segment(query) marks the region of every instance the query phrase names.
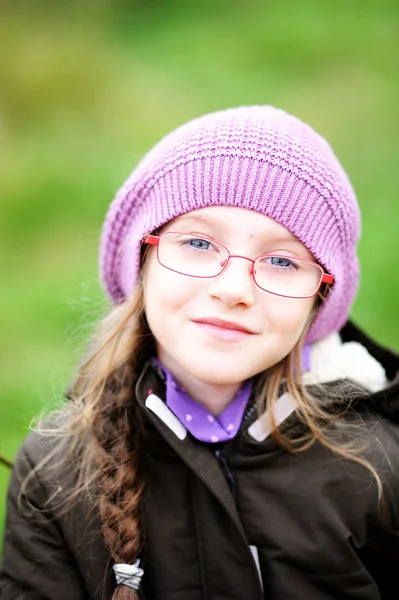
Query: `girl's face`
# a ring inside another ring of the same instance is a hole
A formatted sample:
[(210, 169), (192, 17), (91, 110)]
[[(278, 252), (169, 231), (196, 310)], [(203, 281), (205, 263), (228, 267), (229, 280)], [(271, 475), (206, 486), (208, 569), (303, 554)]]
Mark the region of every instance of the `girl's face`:
[[(196, 278), (171, 271), (158, 263), (156, 247), (151, 247), (145, 268), (144, 287), (145, 310), (149, 326), (155, 338), (159, 360), (179, 379), (179, 373), (184, 374), (183, 381), (187, 383), (187, 377), (202, 383), (219, 386), (235, 385), (275, 365), (291, 351), (301, 336), (316, 299), (296, 299), (277, 296), (262, 290), (254, 282), (251, 274), (252, 262), (239, 258), (232, 258), (224, 271), (214, 278)], [(213, 239), (227, 248), (231, 254), (255, 258), (260, 255), (274, 252), (302, 259), (314, 260), (309, 251), (284, 227), (266, 216), (247, 209), (225, 206), (204, 208), (185, 214), (167, 225), (163, 232), (181, 232)], [(231, 327), (245, 328), (246, 332), (216, 326), (214, 320), (227, 321)]]

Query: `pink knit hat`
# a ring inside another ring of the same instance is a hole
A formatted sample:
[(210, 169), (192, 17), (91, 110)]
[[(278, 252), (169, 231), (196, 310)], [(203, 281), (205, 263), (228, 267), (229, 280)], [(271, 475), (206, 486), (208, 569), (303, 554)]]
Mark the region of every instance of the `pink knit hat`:
[(247, 208), (271, 217), (292, 232), (308, 249), (335, 280), (327, 299), (320, 309), (306, 339), (311, 342), (339, 329), (345, 323), (358, 286), (359, 271), (356, 249), (360, 231), (359, 210), (355, 195), (346, 174), (326, 141), (298, 119), (270, 106), (254, 106), (230, 109), (203, 116), (180, 127), (162, 140), (147, 154), (122, 187), (111, 205), (103, 227), (100, 257), (101, 278), (113, 302), (120, 302), (130, 296), (138, 279), (141, 241), (143, 236), (186, 212), (209, 206), (223, 205)]

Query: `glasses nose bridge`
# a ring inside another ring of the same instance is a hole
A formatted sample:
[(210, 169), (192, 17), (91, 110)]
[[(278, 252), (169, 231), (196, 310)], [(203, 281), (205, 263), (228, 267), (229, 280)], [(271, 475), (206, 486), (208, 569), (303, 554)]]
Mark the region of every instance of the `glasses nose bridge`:
[(248, 261), (253, 264), (251, 264), (251, 273), (253, 276), (254, 272), (255, 259), (251, 259), (250, 257), (242, 256), (244, 255), (239, 255), (231, 254), (229, 253), (228, 257), (223, 266), (225, 270), (225, 268), (227, 268), (231, 258), (240, 258)]

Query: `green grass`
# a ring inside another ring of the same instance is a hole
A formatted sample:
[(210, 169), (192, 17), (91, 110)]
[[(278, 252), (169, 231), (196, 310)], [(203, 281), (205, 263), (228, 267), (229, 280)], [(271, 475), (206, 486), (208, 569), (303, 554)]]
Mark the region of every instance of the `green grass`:
[[(357, 192), (363, 213), (363, 235), (360, 247), (362, 273), (360, 293), (353, 310), (353, 317), (368, 331), (390, 346), (398, 346), (399, 323), (396, 314), (399, 283), (392, 257), (398, 252), (397, 224), (399, 220), (398, 193), (397, 31), (398, 11), (394, 1), (322, 2), (284, 0), (276, 4), (253, 0), (185, 2), (102, 2), (38, 3), (5, 10), (0, 23), (0, 66), (2, 158), (0, 164), (0, 199), (1, 304), (0, 395), (2, 414), (0, 425), (0, 452), (12, 458), (26, 434), (30, 419), (55, 404), (70, 378), (91, 325), (105, 305), (97, 277), (97, 252), (99, 232), (108, 205), (118, 187), (143, 154), (161, 136), (188, 119), (213, 110), (243, 104), (274, 104), (304, 119), (329, 139), (349, 174)], [(0, 524), (4, 516), (3, 504), (9, 475), (0, 465)]]

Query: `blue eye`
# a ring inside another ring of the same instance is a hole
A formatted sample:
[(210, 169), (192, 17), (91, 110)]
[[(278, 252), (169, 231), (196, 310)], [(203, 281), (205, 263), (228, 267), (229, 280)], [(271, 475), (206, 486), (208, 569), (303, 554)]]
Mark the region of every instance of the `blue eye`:
[(208, 250), (210, 246), (211, 245), (209, 241), (197, 238), (193, 238), (188, 241), (189, 245), (194, 248), (198, 250)]
[(300, 269), (300, 264), (298, 260), (296, 261), (286, 257), (278, 255), (271, 256), (267, 256), (261, 257), (259, 262), (260, 266), (267, 267), (272, 267), (277, 270), (284, 271), (296, 271)]
[(270, 261), (273, 266), (282, 267), (287, 267), (294, 266), (292, 261), (286, 258), (278, 256), (272, 256), (274, 257), (270, 257)]

